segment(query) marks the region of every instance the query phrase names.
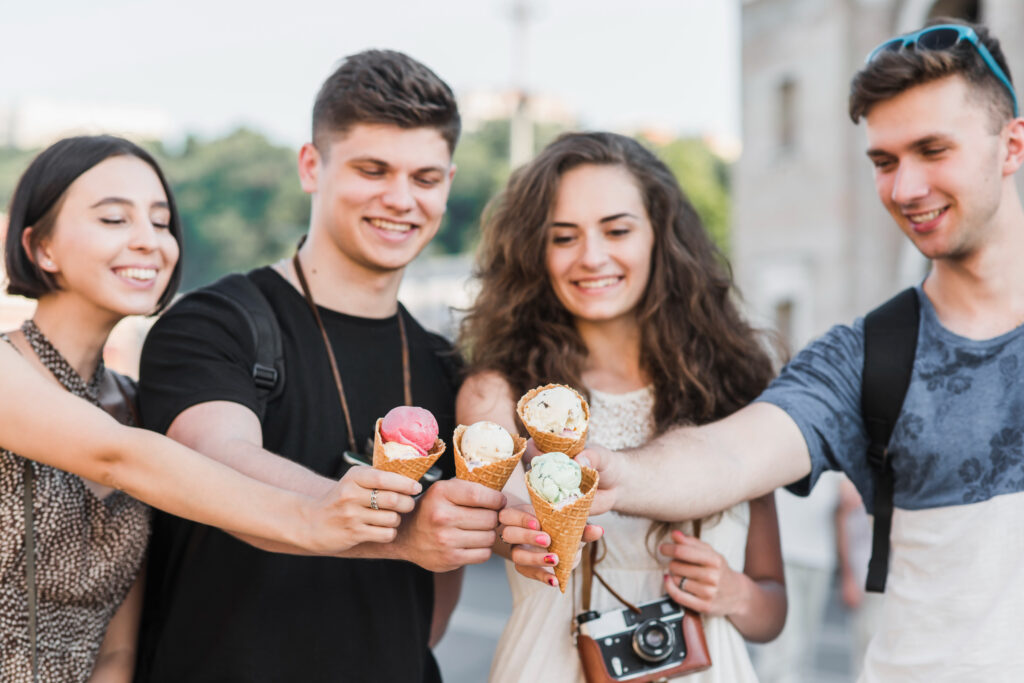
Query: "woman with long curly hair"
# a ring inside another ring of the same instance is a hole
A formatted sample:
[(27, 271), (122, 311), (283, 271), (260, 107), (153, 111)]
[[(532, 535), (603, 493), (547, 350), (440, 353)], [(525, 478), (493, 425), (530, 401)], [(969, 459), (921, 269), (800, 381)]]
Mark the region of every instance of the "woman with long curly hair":
[[(674, 425), (708, 423), (734, 412), (756, 397), (772, 377), (772, 364), (757, 335), (737, 310), (730, 271), (668, 168), (637, 141), (610, 133), (564, 134), (514, 174), (487, 211), (475, 274), (481, 289), (461, 327), (460, 342), (469, 362), (469, 375), (458, 396), (458, 421), (464, 424), (486, 419), (521, 432), (515, 413), (516, 398), (534, 386), (554, 381), (572, 386), (588, 397), (591, 411), (588, 439), (615, 450), (638, 446)], [(739, 682), (756, 679), (742, 640), (766, 641), (776, 637), (785, 620), (786, 600), (774, 500), (770, 495), (694, 523), (645, 519), (608, 512), (591, 520), (605, 529), (598, 569), (604, 580), (626, 600), (641, 604), (667, 595), (679, 604), (702, 614), (713, 667), (686, 680)], [(557, 592), (551, 566), (576, 560), (544, 551), (550, 540), (524, 512), (523, 525), (505, 527), (496, 551), (507, 556), (514, 608), (498, 646), (491, 672), (491, 681), (583, 681), (583, 676), (570, 634), (574, 610), (581, 603), (578, 567), (566, 596)], [(595, 581), (592, 608), (601, 613), (624, 606)], [(521, 471), (504, 489), (510, 499), (528, 500)]]

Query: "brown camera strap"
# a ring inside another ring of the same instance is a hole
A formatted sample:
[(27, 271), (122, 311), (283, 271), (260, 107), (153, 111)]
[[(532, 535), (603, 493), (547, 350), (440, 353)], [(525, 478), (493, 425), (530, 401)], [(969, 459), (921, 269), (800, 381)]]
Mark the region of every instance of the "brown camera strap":
[[(295, 272), (305, 297), (322, 337), (339, 398), (347, 429), (351, 452), (359, 453), (356, 443), (355, 436), (340, 373), (334, 352), (304, 273), (299, 256), (299, 249), (305, 241), (305, 234), (300, 240), (292, 261)], [(410, 355), (402, 312), (400, 306), (397, 313), (399, 333), (401, 341), (402, 355), (403, 385), (405, 405), (412, 406)]]
[(599, 540), (590, 544), (582, 559), (583, 568), (582, 575), (582, 611), (590, 611), (593, 583), (595, 577), (607, 591), (621, 603), (633, 612), (640, 614), (641, 610), (624, 598), (607, 583), (596, 570), (598, 545), (602, 542)]
[[(633, 612), (639, 614), (641, 610), (625, 599), (608, 584), (596, 570), (595, 565), (599, 562), (598, 553), (598, 545), (604, 542), (602, 538), (590, 544), (582, 556), (582, 588), (581, 602), (583, 611), (590, 611), (593, 585), (593, 579), (596, 578), (607, 591), (621, 603)], [(702, 523), (702, 519), (693, 521), (693, 533), (696, 538), (700, 538)]]

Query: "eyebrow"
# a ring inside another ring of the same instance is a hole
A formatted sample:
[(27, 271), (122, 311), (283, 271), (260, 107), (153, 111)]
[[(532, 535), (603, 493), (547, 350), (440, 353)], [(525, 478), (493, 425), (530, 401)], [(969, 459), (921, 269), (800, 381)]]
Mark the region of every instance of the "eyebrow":
[[(113, 196), (104, 198), (94, 204), (89, 208), (97, 208), (108, 205), (122, 205), (130, 207), (134, 206), (134, 202), (125, 198)], [(165, 201), (158, 201), (151, 204), (149, 208), (169, 208), (169, 203)]]
[[(909, 146), (909, 148), (916, 151), (935, 143), (940, 142), (946, 143), (950, 141), (951, 136), (939, 133), (927, 135), (912, 142)], [(866, 151), (867, 156), (870, 158), (885, 156), (895, 156), (891, 152), (877, 148), (871, 148)]]
[[(352, 165), (368, 163), (385, 168), (390, 168), (391, 164), (386, 161), (372, 157), (356, 157), (348, 160), (348, 164)], [(437, 172), (443, 174), (447, 172), (447, 168), (440, 166), (427, 166), (415, 170), (414, 173), (433, 172)]]
[[(610, 215), (599, 219), (598, 223), (604, 223), (611, 222), (626, 217), (638, 219), (639, 217), (629, 212), (622, 212)], [(579, 226), (577, 224), (570, 222), (560, 222), (552, 222), (549, 227), (566, 227), (570, 228)]]

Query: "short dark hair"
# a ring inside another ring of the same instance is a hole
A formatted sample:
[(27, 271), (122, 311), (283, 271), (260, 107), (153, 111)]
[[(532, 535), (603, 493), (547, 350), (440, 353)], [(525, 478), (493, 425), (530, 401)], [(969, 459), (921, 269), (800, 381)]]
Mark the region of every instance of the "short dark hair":
[(454, 95), (450, 87), (425, 65), (400, 52), (389, 50), (367, 50), (347, 57), (322, 85), (314, 103), (312, 122), (313, 143), (322, 154), (329, 148), (325, 137), (335, 134), (344, 134), (357, 124), (389, 124), (408, 129), (424, 127), (437, 129), (453, 154), (461, 129), (461, 121)]
[[(169, 228), (182, 254), (182, 228), (179, 214), (169, 184), (154, 158), (138, 145), (122, 138), (106, 135), (67, 137), (48, 147), (31, 162), (17, 183), (9, 208), (9, 222), (5, 245), (5, 262), (8, 280), (7, 292), (35, 299), (60, 288), (53, 276), (40, 268), (33, 259), (33, 252), (52, 231), (69, 187), (78, 177), (108, 158), (119, 156), (134, 156), (149, 165), (157, 176), (166, 194), (170, 213)], [(158, 301), (157, 311), (163, 310), (170, 302), (180, 285), (182, 273), (182, 260), (179, 256), (167, 287)], [(22, 244), (22, 235), (27, 228), (32, 228), (29, 250)]]
[[(945, 50), (931, 50), (905, 49), (883, 52), (857, 72), (850, 83), (849, 114), (854, 124), (867, 115), (875, 104), (888, 100), (913, 87), (954, 75), (962, 77), (968, 85), (983, 101), (989, 110), (992, 124), (997, 130), (1014, 116), (1014, 101), (1006, 87), (992, 72), (973, 45), (963, 40), (956, 48)], [(1012, 78), (998, 40), (992, 36), (985, 26), (956, 19), (943, 17), (931, 20), (925, 25), (956, 24), (971, 27), (977, 33), (979, 42), (985, 46), (1012, 84)]]

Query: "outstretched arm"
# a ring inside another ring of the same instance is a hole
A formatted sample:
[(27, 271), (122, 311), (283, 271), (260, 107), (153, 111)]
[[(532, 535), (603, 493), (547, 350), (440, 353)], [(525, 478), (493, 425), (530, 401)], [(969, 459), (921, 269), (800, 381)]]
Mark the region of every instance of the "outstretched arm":
[[(168, 431), (170, 437), (253, 478), (309, 496), (321, 497), (341, 486), (353, 518), (389, 513), (387, 519), (379, 523), (387, 533), (363, 536), (360, 542), (341, 553), (344, 557), (365, 558), (405, 559), (431, 570), (446, 572), (468, 564), (486, 561), (490, 552), (481, 550), (493, 542), (497, 511), (504, 503), (502, 496), (480, 485), (456, 480), (434, 483), (417, 505), (410, 496), (410, 485), (420, 487), (404, 476), (364, 467), (351, 467), (338, 483), (263, 448), (261, 426), (256, 415), (245, 406), (227, 401), (212, 401), (191, 406), (174, 419)], [(244, 540), (267, 550), (294, 552), (294, 548), (281, 544), (269, 544), (257, 538), (239, 535)], [(374, 512), (368, 507), (372, 488), (380, 489), (377, 500), (382, 511)]]
[(766, 403), (754, 403), (719, 421), (698, 427), (673, 428), (644, 446), (628, 452), (615, 453), (599, 447), (587, 448), (579, 457), (600, 471), (600, 487), (592, 508), (592, 515), (611, 510), (666, 521), (681, 521), (703, 517), (743, 501), (759, 497), (779, 487), (798, 480), (810, 472), (810, 454), (799, 428), (789, 415), (776, 406)]
[[(256, 480), (155, 433), (123, 426), (99, 409), (61, 389), (38, 374), (10, 346), (0, 344), (0, 446), (29, 458), (123, 491), (147, 503), (181, 517), (317, 554), (336, 554), (353, 546), (352, 527), (362, 525), (363, 519), (354, 519), (348, 501), (339, 489), (340, 484), (318, 498), (287, 491)], [(399, 478), (389, 481), (392, 488), (407, 487), (407, 498), (418, 489), (418, 484)]]

